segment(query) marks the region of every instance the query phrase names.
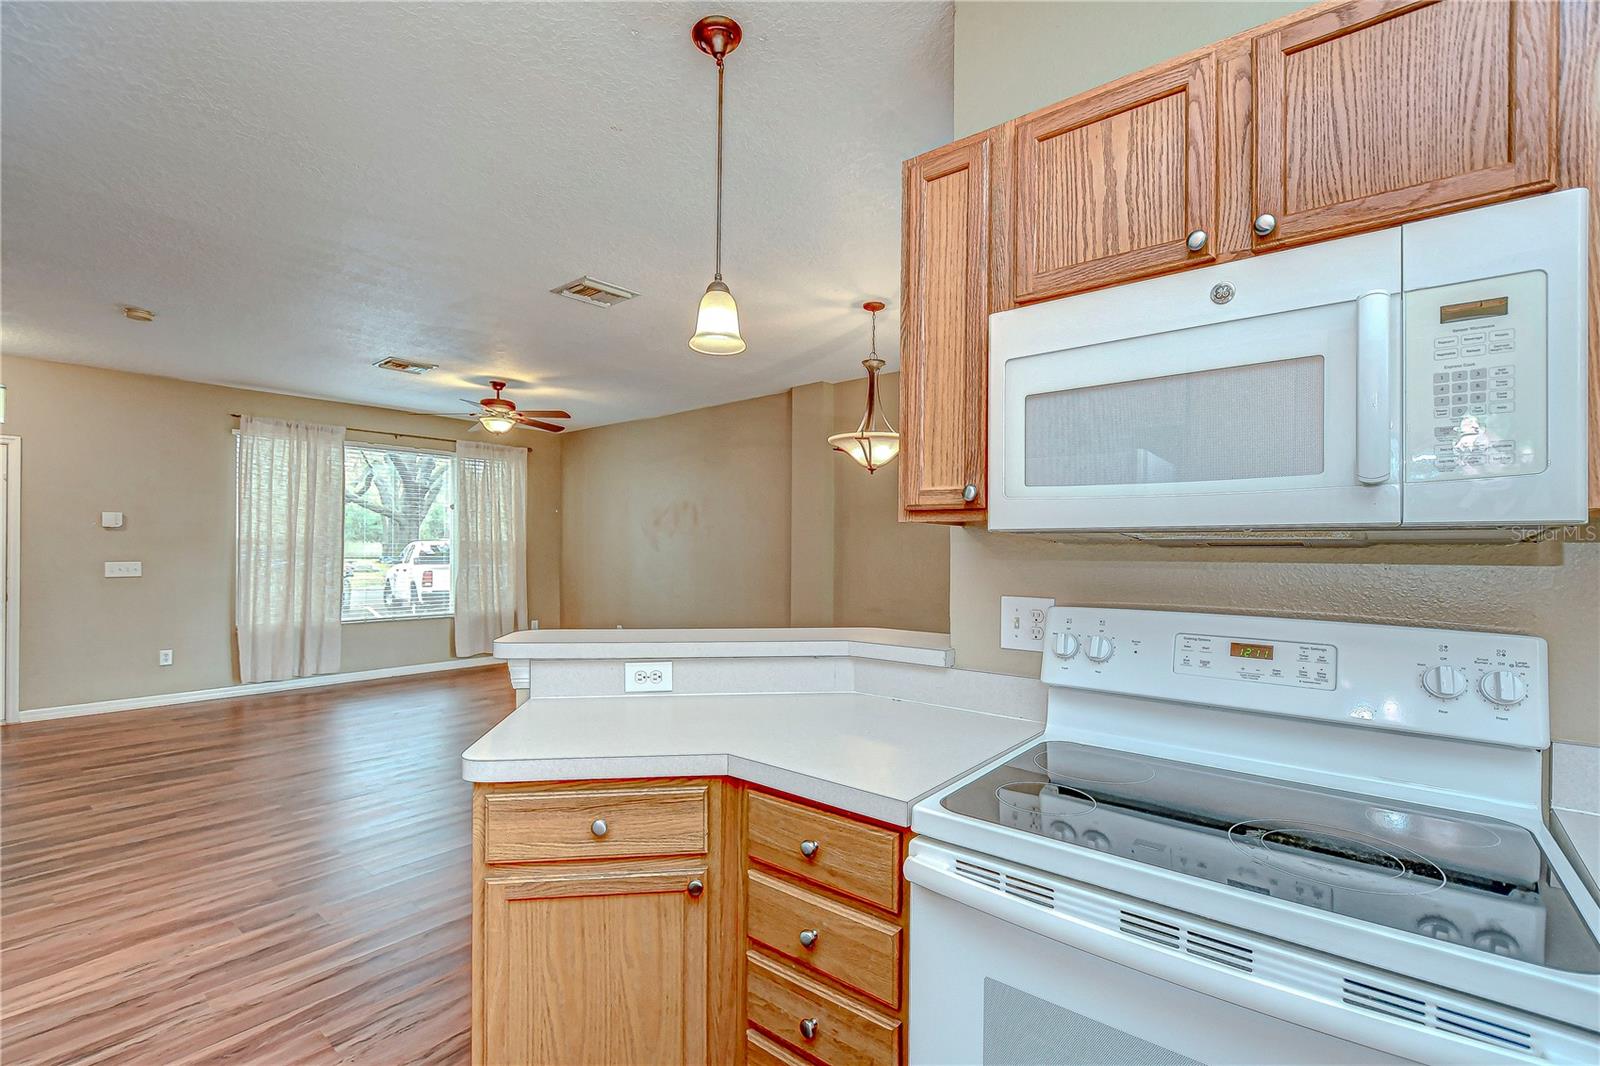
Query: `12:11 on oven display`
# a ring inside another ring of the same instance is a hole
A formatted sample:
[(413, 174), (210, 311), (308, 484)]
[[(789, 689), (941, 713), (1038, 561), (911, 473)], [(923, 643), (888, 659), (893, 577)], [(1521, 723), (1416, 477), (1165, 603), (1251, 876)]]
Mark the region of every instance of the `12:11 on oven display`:
[(1230, 655), (1234, 657), (1257, 660), (1272, 660), (1274, 656), (1274, 645), (1268, 644), (1230, 642)]

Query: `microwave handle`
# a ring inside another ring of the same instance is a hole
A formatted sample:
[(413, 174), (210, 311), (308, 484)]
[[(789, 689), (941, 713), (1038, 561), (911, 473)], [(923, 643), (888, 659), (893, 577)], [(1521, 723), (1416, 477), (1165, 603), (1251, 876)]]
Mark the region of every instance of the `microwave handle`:
[(1357, 383), (1356, 468), (1357, 478), (1363, 485), (1379, 485), (1389, 480), (1391, 465), (1391, 376), (1391, 293), (1375, 290), (1362, 295), (1357, 302)]

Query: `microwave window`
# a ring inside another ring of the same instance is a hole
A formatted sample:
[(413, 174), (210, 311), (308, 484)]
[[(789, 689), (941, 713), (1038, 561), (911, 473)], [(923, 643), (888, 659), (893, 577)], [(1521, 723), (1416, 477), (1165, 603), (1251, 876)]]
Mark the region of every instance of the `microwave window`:
[(1446, 324), (1479, 318), (1505, 316), (1508, 312), (1509, 301), (1506, 296), (1441, 306), (1439, 316), (1440, 324)]
[(1024, 482), (1030, 486), (1103, 486), (1249, 480), (1319, 474), (1324, 466), (1324, 359), (1320, 354), (1302, 357), (1043, 393), (1026, 396), (1024, 414)]

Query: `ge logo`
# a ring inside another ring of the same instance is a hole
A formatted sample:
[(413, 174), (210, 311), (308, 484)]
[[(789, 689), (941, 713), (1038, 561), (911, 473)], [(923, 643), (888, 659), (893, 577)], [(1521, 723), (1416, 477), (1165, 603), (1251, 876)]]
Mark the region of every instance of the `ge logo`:
[(1235, 295), (1235, 291), (1232, 285), (1225, 283), (1219, 283), (1210, 290), (1210, 298), (1213, 303), (1219, 304), (1225, 304), (1231, 301)]

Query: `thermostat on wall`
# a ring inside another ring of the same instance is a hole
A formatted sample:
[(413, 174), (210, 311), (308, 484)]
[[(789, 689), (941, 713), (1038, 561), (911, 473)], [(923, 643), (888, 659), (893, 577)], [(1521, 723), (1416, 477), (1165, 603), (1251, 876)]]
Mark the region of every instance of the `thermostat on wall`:
[(102, 527), (108, 529), (112, 529), (121, 528), (124, 523), (124, 517), (122, 512), (112, 511), (101, 512), (100, 519)]

